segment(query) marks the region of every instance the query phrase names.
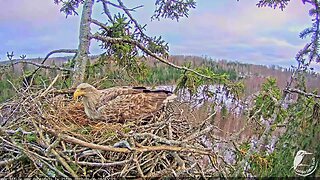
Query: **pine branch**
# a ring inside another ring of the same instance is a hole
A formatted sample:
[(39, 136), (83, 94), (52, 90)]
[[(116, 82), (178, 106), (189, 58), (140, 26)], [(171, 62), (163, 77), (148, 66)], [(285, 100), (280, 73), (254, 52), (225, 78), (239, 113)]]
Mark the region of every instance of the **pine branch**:
[(200, 73), (192, 69), (189, 69), (189, 68), (176, 65), (157, 55), (148, 49), (142, 44), (135, 40), (131, 39), (116, 38), (106, 37), (101, 35), (97, 33), (93, 34), (95, 35), (91, 35), (91, 38), (105, 42), (114, 43), (126, 43), (131, 44), (136, 46), (145, 53), (150, 56), (160, 61), (161, 62), (170, 66), (177, 69), (191, 72), (201, 77), (208, 79), (213, 79), (213, 78)]
[(123, 3), (121, 0), (118, 0), (119, 5), (127, 15), (134, 24), (137, 29), (138, 29), (142, 36), (147, 37), (143, 32), (143, 30), (137, 21), (134, 19), (129, 10)]

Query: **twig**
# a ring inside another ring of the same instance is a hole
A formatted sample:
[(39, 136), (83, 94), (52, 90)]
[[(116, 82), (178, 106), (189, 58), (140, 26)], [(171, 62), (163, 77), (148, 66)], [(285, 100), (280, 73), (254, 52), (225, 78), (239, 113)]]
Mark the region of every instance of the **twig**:
[[(210, 125), (209, 126), (202, 130), (198, 132), (196, 132), (192, 134), (183, 140), (183, 142), (186, 142), (196, 138), (205, 134), (211, 131), (212, 128), (216, 126)], [(204, 120), (203, 121), (202, 125), (201, 126), (201, 127), (209, 120), (215, 115), (216, 115), (216, 112), (213, 112), (211, 115)]]
[(121, 165), (129, 163), (133, 160), (131, 159), (127, 160), (115, 162), (107, 163), (101, 163), (91, 162), (73, 161), (73, 163), (81, 165), (89, 166), (94, 167), (107, 167)]
[(238, 138), (240, 134), (244, 132), (248, 127), (249, 123), (251, 123), (252, 120), (260, 113), (264, 106), (264, 104), (257, 110), (256, 110), (254, 114), (250, 117), (249, 118), (246, 122), (246, 124), (236, 133), (232, 135), (230, 139), (234, 139)]
[(157, 142), (164, 143), (170, 145), (182, 145), (186, 143), (182, 141), (170, 140), (167, 139), (156, 135), (151, 133), (137, 133), (133, 135), (136, 139), (144, 139), (148, 138), (148, 137), (153, 139), (157, 141)]
[(75, 88), (71, 88), (69, 89), (59, 90), (55, 90), (51, 91), (51, 93), (56, 94), (73, 94), (75, 90)]
[(114, 21), (111, 15), (110, 11), (108, 7), (108, 3), (104, 0), (101, 0), (101, 2), (103, 6), (104, 13), (106, 14), (109, 19), (110, 22), (114, 23)]
[(58, 145), (61, 141), (61, 137), (59, 137), (50, 145), (49, 145), (45, 151), (45, 154), (49, 154), (47, 153), (49, 152), (54, 148), (58, 146)]
[[(54, 154), (56, 157), (60, 162), (71, 174), (74, 178), (78, 178), (78, 176), (69, 165), (59, 154), (58, 152), (53, 149), (55, 148), (51, 148), (50, 150), (52, 154)], [(48, 143), (39, 127), (39, 125), (38, 127), (33, 119), (32, 122), (34, 126), (37, 130), (41, 139), (46, 143), (46, 145), (50, 147), (49, 143)], [(59, 138), (59, 134), (57, 137)]]
[(57, 49), (59, 50), (54, 50), (48, 53), (44, 59), (43, 59), (41, 63), (37, 63), (30, 61), (25, 61), (27, 60), (21, 61), (17, 61), (11, 64), (11, 66), (16, 65), (14, 64), (24, 63), (33, 65), (38, 67), (29, 75), (30, 77), (32, 76), (41, 68), (51, 69), (55, 69), (63, 71), (74, 71), (71, 69), (65, 68), (54, 66), (52, 66), (44, 65), (45, 61), (53, 54), (58, 53), (76, 53), (79, 51), (76, 49)]
[(15, 130), (5, 130), (0, 127), (0, 132), (4, 132), (8, 134), (15, 134), (19, 132), (21, 132), (23, 135), (34, 134), (37, 132), (35, 131), (29, 131), (31, 132), (27, 131), (24, 130), (20, 127)]
[(15, 170), (7, 174), (6, 173), (6, 177), (5, 175), (4, 178), (8, 178), (12, 176), (14, 174), (24, 169), (23, 167), (20, 168)]
[(56, 82), (58, 79), (60, 75), (58, 74), (51, 83), (46, 90), (42, 93), (41, 93), (40, 97), (41, 97), (45, 96)]
[(21, 157), (22, 159), (22, 155), (18, 156), (14, 158), (6, 160), (0, 161), (0, 166), (2, 166), (10, 164), (20, 159)]
[(202, 168), (200, 164), (198, 162), (197, 164), (198, 168), (199, 168), (202, 179), (207, 180), (207, 178), (206, 178)]
[(173, 133), (172, 126), (171, 122), (168, 122), (168, 139), (171, 140), (173, 139)]
[[(20, 150), (25, 154), (34, 162), (33, 157), (32, 159), (31, 155), (36, 156), (37, 156), (40, 161), (46, 164), (49, 168), (53, 170), (59, 174), (63, 177), (69, 177), (66, 175), (56, 168), (52, 166), (43, 159), (48, 159), (32, 151), (29, 151), (29, 150), (19, 146), (19, 145), (16, 144), (12, 142), (10, 142), (1, 137), (0, 138), (3, 142), (5, 142), (10, 145)], [(43, 173), (40, 169), (39, 170), (36, 164), (35, 166), (39, 171)]]
[(145, 179), (145, 177), (140, 165), (138, 160), (137, 153), (136, 151), (133, 155), (133, 161), (135, 162), (137, 170), (139, 174), (142, 179)]
[(211, 125), (206, 128), (198, 132), (196, 132), (184, 139), (183, 142), (187, 142), (198, 137), (203, 135), (211, 131), (214, 126), (212, 125)]

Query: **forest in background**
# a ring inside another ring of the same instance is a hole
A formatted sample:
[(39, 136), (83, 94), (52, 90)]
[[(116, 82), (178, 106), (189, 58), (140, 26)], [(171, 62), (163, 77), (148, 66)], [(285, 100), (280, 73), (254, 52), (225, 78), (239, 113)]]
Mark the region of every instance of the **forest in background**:
[[(263, 83), (270, 77), (277, 79), (277, 85), (281, 88), (285, 87), (294, 69), (284, 68), (274, 65), (270, 66), (249, 64), (225, 60), (218, 60), (196, 56), (173, 55), (168, 58), (169, 61), (177, 65), (182, 66), (187, 64), (194, 68), (202, 66), (209, 66), (216, 74), (227, 74), (231, 80), (236, 81), (241, 80), (244, 84), (244, 96), (247, 97), (259, 91)], [(171, 85), (175, 84), (180, 76), (180, 72), (174, 68), (166, 66), (153, 58), (142, 58), (142, 61), (150, 68), (147, 76), (146, 76), (137, 82), (126, 82), (129, 83), (134, 83), (134, 85), (147, 85), (152, 86), (167, 85)], [(0, 91), (0, 102), (5, 100), (14, 95), (14, 91), (8, 81), (13, 81), (14, 78), (19, 77), (23, 78), (22, 74), (27, 74), (35, 69), (35, 65), (19, 63), (11, 66), (13, 74), (2, 72), (0, 72), (0, 87), (3, 91)], [(306, 86), (309, 92), (319, 88), (320, 80), (320, 74), (311, 71), (306, 74)], [(47, 60), (45, 64), (47, 65), (60, 67), (64, 65), (70, 61), (71, 57), (54, 57)], [(44, 81), (51, 81), (57, 74), (59, 70), (44, 69), (46, 70), (42, 70), (41, 75)], [(100, 88), (105, 88), (117, 85), (110, 82), (117, 81), (116, 74), (115, 77), (109, 77), (109, 81)], [(100, 73), (105, 73), (105, 71), (113, 72), (118, 70), (115, 66), (109, 66)], [(21, 59), (17, 59), (10, 61), (2, 61), (0, 64), (4, 64), (9, 65), (14, 62), (21, 61)], [(40, 58), (36, 58), (32, 59), (25, 59), (28, 61), (39, 63), (43, 60)], [(91, 56), (91, 62), (93, 63), (99, 60), (99, 56)]]

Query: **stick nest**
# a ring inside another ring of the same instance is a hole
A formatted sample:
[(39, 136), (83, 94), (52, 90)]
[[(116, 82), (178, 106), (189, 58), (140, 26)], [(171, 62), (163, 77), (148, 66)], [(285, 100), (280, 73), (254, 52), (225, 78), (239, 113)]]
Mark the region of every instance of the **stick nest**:
[(0, 177), (124, 177), (156, 177), (165, 176), (186, 177), (217, 176), (223, 174), (227, 169), (222, 167), (212, 149), (205, 145), (200, 137), (206, 136), (212, 130), (212, 125), (204, 121), (199, 125), (193, 126), (188, 120), (188, 113), (185, 105), (175, 102), (170, 105), (153, 117), (149, 119), (136, 122), (127, 122), (123, 124), (92, 121), (86, 117), (82, 103), (71, 100), (70, 94), (58, 95), (53, 91), (35, 90), (28, 89), (26, 90), (17, 90), (17, 97), (0, 105), (0, 121), (2, 125), (0, 131)]

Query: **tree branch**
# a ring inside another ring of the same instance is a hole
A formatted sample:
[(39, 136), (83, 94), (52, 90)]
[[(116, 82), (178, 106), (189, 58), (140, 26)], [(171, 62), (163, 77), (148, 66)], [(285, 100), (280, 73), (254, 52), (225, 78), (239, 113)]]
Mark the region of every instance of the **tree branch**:
[[(59, 50), (54, 50), (48, 53), (45, 57), (41, 63), (42, 64), (44, 64), (49, 57), (54, 54), (59, 53), (76, 53), (79, 51), (76, 49), (57, 49)], [(43, 67), (39, 67), (38, 65), (38, 68), (34, 70), (34, 71), (31, 75), (35, 74), (40, 68), (44, 68)]]
[(97, 20), (93, 19), (89, 20), (94, 24), (101, 27), (102, 28), (107, 31), (111, 30), (110, 29), (108, 26), (103, 23), (102, 23)]
[[(13, 63), (13, 65), (22, 63), (26, 64), (30, 64), (38, 67), (38, 69), (42, 68), (49, 69), (54, 69), (62, 71), (75, 71), (72, 69), (66, 68), (55, 66), (51, 66), (37, 63), (30, 61), (17, 61)], [(36, 70), (34, 72), (36, 72), (37, 68)], [(30, 75), (34, 74), (33, 72), (32, 74)]]
[(295, 93), (308, 97), (320, 98), (320, 95), (315, 94), (311, 93), (308, 93), (298, 89), (286, 88), (288, 89), (283, 90), (290, 93)]
[(143, 32), (143, 30), (137, 21), (134, 19), (129, 11), (130, 11), (123, 3), (121, 0), (118, 0), (119, 5), (122, 10), (123, 8), (123, 10), (134, 24), (135, 24), (135, 26), (140, 32), (142, 36), (147, 37)]
[(109, 4), (114, 7), (117, 8), (129, 11), (134, 11), (139, 8), (143, 7), (143, 5), (140, 5), (133, 8), (128, 8), (124, 6), (123, 6), (120, 4), (118, 5), (109, 1), (105, 0), (100, 0), (103, 2)]
[(76, 53), (79, 51), (76, 49), (57, 49), (59, 50), (54, 50), (48, 53), (41, 63), (41, 64), (45, 63), (46, 60), (52, 55), (58, 53)]
[(74, 71), (71, 69), (65, 68), (54, 66), (44, 65), (44, 64), (49, 57), (53, 54), (58, 53), (76, 53), (78, 52), (77, 49), (57, 49), (59, 50), (54, 50), (48, 53), (44, 59), (43, 59), (41, 63), (37, 63), (30, 61), (25, 61), (27, 60), (21, 61), (17, 61), (9, 65), (13, 65), (21, 63), (31, 64), (32, 65), (37, 66), (37, 69), (36, 69), (32, 72), (30, 76), (31, 76), (37, 72), (40, 68), (53, 69), (55, 69), (63, 71)]
[(93, 35), (91, 35), (91, 38), (106, 42), (115, 43), (126, 43), (131, 44), (136, 46), (145, 53), (154, 58), (165, 64), (166, 64), (174, 68), (182, 70), (191, 72), (201, 77), (209, 79), (213, 79), (213, 78), (200, 73), (192, 69), (190, 69), (186, 67), (182, 67), (174, 64), (161, 57), (160, 57), (145, 47), (144, 46), (144, 45), (135, 40), (131, 39), (115, 38), (107, 37), (99, 35), (101, 34), (96, 33)]
[[(59, 50), (54, 50), (48, 53), (41, 63), (43, 65), (48, 58), (52, 55), (56, 53), (73, 53), (77, 54), (78, 52), (78, 50), (76, 49), (57, 49)], [(45, 68), (44, 67), (38, 66), (34, 64), (32, 65), (34, 65), (38, 67), (39, 68), (37, 68), (29, 75), (26, 77), (33, 77), (36, 72), (41, 68)], [(51, 69), (53, 68), (48, 68)]]
[(110, 13), (110, 10), (109, 10), (107, 2), (105, 0), (101, 0), (101, 4), (102, 2), (104, 12), (112, 23), (114, 22), (112, 17)]

